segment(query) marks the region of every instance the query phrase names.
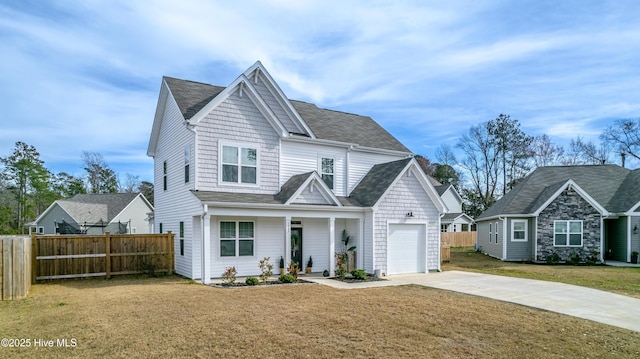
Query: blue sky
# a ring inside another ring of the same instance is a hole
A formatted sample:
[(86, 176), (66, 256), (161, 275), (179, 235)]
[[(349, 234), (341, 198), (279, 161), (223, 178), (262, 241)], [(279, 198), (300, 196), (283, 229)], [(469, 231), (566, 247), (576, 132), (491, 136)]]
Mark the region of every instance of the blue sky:
[(435, 159), (434, 151), (443, 142), (454, 146), (470, 126), (507, 114), (521, 122), (523, 131), (531, 135), (547, 134), (562, 146), (577, 136), (597, 142), (600, 132), (618, 118), (640, 118), (640, 1), (624, 1), (286, 1), (43, 1), (5, 0), (0, 3), (0, 92), (1, 104), (0, 157), (8, 156), (18, 140), (37, 147), (48, 169), (82, 175), (81, 151), (101, 152), (111, 167), (123, 177), (127, 172), (152, 181), (152, 159), (145, 156), (162, 75), (225, 86), (256, 61), (260, 59), (289, 98), (311, 102), (323, 107), (371, 116), (416, 153)]

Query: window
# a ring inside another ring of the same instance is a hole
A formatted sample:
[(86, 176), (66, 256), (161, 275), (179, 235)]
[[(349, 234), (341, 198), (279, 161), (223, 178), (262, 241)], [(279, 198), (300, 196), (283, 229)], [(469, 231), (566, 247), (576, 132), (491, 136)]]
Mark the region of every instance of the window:
[(165, 160), (163, 163), (163, 190), (167, 191), (167, 163)]
[(190, 146), (186, 146), (184, 156), (185, 154), (184, 161), (184, 173), (185, 183), (188, 183), (190, 180), (190, 168), (189, 170), (190, 164)]
[(237, 222), (233, 221), (222, 221), (220, 224), (220, 256), (236, 256), (236, 252), (238, 256), (254, 256), (254, 223), (252, 222), (241, 221)]
[(511, 226), (512, 231), (511, 236), (511, 241), (518, 242), (525, 242), (528, 240), (527, 237), (527, 221), (525, 220), (513, 220)]
[(179, 239), (180, 251), (180, 255), (183, 256), (184, 256), (184, 222), (179, 222), (179, 233), (180, 241)]
[(489, 243), (493, 242), (492, 241), (493, 235), (493, 227), (492, 223), (489, 223)]
[(161, 223), (159, 223), (159, 233), (163, 233), (163, 224)]
[(253, 148), (248, 148), (223, 145), (222, 148), (222, 181), (232, 183), (255, 184), (257, 183), (257, 149)]
[(583, 225), (582, 221), (568, 220), (570, 221), (554, 221), (554, 246), (575, 246), (580, 247), (584, 244), (582, 243), (583, 235)]
[(44, 234), (44, 227), (37, 227), (37, 233), (40, 234)]
[(321, 176), (323, 180), (328, 187), (333, 190), (334, 188), (334, 159), (330, 158), (321, 158)]
[(131, 234), (137, 234), (137, 229), (136, 227), (132, 227), (131, 230)]
[(447, 224), (441, 224), (441, 232), (447, 232), (448, 226)]
[(498, 225), (498, 222), (495, 222), (495, 242), (497, 245), (498, 241), (499, 232), (498, 227), (499, 229)]

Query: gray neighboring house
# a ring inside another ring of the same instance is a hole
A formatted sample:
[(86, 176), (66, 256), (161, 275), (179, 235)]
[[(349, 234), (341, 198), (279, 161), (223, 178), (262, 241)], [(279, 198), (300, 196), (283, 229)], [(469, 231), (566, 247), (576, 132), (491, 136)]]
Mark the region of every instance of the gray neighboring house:
[(640, 169), (631, 170), (614, 165), (591, 165), (587, 166), (562, 166), (540, 167), (530, 174), (519, 184), (476, 219), (479, 250), (493, 257), (508, 261), (544, 261), (555, 252), (563, 262), (576, 253), (583, 261), (590, 256), (595, 256), (599, 261), (610, 260), (629, 262), (633, 251), (640, 251)]
[(107, 232), (114, 234), (132, 233), (137, 234), (153, 233), (153, 207), (141, 193), (115, 193), (111, 194), (79, 194), (69, 199), (56, 200), (35, 220), (28, 224), (30, 233), (45, 234), (101, 234)]

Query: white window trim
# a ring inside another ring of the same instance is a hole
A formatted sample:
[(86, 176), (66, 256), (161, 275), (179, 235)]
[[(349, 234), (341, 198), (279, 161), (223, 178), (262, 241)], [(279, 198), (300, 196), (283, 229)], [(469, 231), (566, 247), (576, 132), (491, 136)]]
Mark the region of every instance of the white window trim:
[(321, 179), (324, 173), (325, 174), (323, 171), (322, 164), (322, 160), (325, 159), (329, 159), (333, 161), (333, 173), (325, 173), (333, 175), (333, 188), (329, 188), (333, 191), (335, 191), (336, 187), (337, 180), (336, 171), (336, 160), (334, 156), (330, 155), (324, 155), (320, 154), (318, 157), (318, 174), (319, 172)]
[[(511, 241), (514, 242), (528, 242), (528, 221), (526, 220), (517, 220), (515, 219), (511, 221)], [(515, 223), (524, 223), (524, 239), (515, 239), (515, 234), (514, 236), (515, 230)]]
[[(553, 243), (554, 247), (570, 247), (579, 248), (584, 246), (584, 225), (583, 220), (554, 220), (553, 233)], [(555, 237), (556, 235), (556, 224), (559, 222), (563, 222), (567, 224), (566, 240), (565, 245), (556, 245)], [(580, 245), (570, 245), (570, 234), (578, 234), (570, 232), (570, 222), (580, 222), (581, 226), (580, 239)]]
[(44, 234), (44, 227), (42, 226), (38, 226), (37, 229), (37, 234)]
[[(256, 235), (257, 230), (256, 227), (256, 222), (252, 220), (230, 220), (222, 219), (218, 221), (217, 235), (218, 241), (217, 256), (219, 259), (232, 258), (256, 258), (256, 242), (257, 244)], [(236, 231), (235, 230), (236, 235), (235, 238), (221, 238), (220, 234), (221, 222), (231, 222), (235, 223)], [(220, 248), (222, 240), (235, 240), (235, 256), (222, 256)], [(253, 254), (250, 256), (239, 256), (239, 240), (253, 240)], [(246, 222), (253, 223), (253, 238), (239, 238), (239, 222)]]
[[(260, 147), (257, 143), (244, 142), (244, 143), (225, 141), (219, 141), (218, 148), (218, 185), (223, 186), (245, 187), (256, 188), (260, 186), (261, 160), (261, 154)], [(240, 158), (241, 148), (256, 149), (256, 184), (248, 183), (241, 183), (241, 164), (238, 162), (238, 178), (239, 182), (231, 182), (223, 181), (223, 146), (234, 147), (239, 148), (239, 160)]]
[(191, 148), (190, 144), (185, 146), (184, 157), (184, 164), (183, 169), (184, 183), (188, 185), (190, 181), (191, 182), (191, 152)]
[(492, 243), (493, 233), (493, 223), (489, 222), (489, 243)]

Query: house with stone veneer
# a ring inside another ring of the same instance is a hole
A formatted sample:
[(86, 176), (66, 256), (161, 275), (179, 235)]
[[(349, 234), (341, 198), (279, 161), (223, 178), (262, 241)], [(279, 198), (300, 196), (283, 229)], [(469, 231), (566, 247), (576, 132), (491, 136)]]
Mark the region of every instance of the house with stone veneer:
[(155, 227), (158, 232), (172, 231), (175, 235), (175, 271), (181, 275), (207, 283), (213, 278), (220, 277), (227, 267), (235, 266), (239, 276), (257, 275), (259, 259), (269, 257), (276, 266), (281, 256), (285, 262), (294, 261), (304, 270), (310, 257), (314, 258), (312, 271), (335, 273), (336, 253), (346, 250), (343, 239), (348, 237), (356, 267), (371, 273), (378, 271), (385, 274), (426, 272), (440, 269), (440, 219), (447, 209), (431, 181), (420, 168), (409, 149), (369, 117), (321, 108), (311, 103), (289, 100), (261, 63), (257, 62), (226, 87), (167, 77), (163, 77), (147, 154), (154, 158), (155, 180)]
[(554, 166), (538, 168), (476, 219), (477, 227), (477, 245), (482, 252), (505, 261), (545, 261), (556, 253), (562, 262), (574, 255), (578, 255), (583, 262), (591, 256), (600, 261), (611, 260), (629, 262), (633, 251), (640, 251), (640, 169), (631, 170), (614, 165), (591, 165), (587, 166)]

